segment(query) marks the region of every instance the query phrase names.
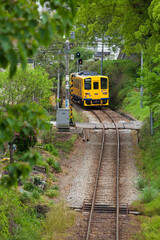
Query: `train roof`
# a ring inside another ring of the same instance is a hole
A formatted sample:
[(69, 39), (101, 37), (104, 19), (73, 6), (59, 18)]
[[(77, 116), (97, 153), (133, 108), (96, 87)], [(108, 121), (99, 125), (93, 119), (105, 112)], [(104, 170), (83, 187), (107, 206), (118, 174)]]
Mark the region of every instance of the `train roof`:
[[(75, 78), (77, 76), (85, 77), (88, 76), (102, 76), (100, 75), (96, 72), (90, 71), (79, 71), (81, 72), (74, 73)], [(104, 77), (106, 77), (105, 75)]]

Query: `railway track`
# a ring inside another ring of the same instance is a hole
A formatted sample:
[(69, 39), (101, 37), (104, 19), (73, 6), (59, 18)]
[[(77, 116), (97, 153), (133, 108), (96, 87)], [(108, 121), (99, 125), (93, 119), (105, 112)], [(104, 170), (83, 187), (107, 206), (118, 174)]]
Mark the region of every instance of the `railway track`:
[(130, 239), (130, 233), (133, 229), (132, 220), (132, 214), (138, 214), (132, 212), (129, 208), (130, 204), (136, 199), (136, 191), (135, 187), (136, 175), (133, 144), (136, 143), (137, 132), (133, 129), (128, 129), (121, 126), (123, 125), (131, 124), (128, 120), (111, 110), (102, 108), (101, 110), (90, 111), (90, 121), (97, 126), (93, 128), (84, 124), (80, 125), (85, 133), (83, 138), (84, 144), (84, 151), (81, 152), (81, 158), (83, 162), (82, 169), (76, 178), (72, 193), (69, 197), (69, 201), (75, 210), (80, 211), (80, 217), (78, 221), (72, 237), (67, 239), (78, 240), (126, 240)]
[[(103, 122), (103, 116), (104, 114), (112, 121), (115, 126), (116, 131), (115, 132), (114, 142), (116, 139), (116, 160), (111, 168), (115, 170), (114, 175), (116, 175), (114, 184), (116, 187), (112, 186), (114, 190), (114, 193), (112, 193), (113, 198), (108, 206), (105, 203), (105, 196), (103, 196), (103, 190), (106, 186), (107, 180), (105, 176), (106, 170), (108, 164), (105, 157), (105, 139), (106, 141), (105, 132), (105, 128), (104, 124), (103, 124), (102, 137), (102, 141), (100, 155), (97, 170), (94, 189), (93, 193), (93, 197), (91, 203), (84, 203), (83, 210), (86, 211), (90, 211), (86, 237), (86, 240), (93, 239), (114, 239), (119, 240), (119, 212), (126, 213), (126, 208), (121, 207), (121, 210), (119, 207), (119, 145), (120, 147), (119, 140), (119, 133), (117, 125), (114, 119), (104, 110), (98, 111), (91, 111), (98, 119), (102, 124)], [(105, 228), (105, 221), (109, 227), (110, 224), (111, 229), (102, 231), (103, 225)], [(99, 232), (101, 232), (101, 237), (96, 237), (97, 227)], [(112, 161), (111, 165), (114, 162)], [(100, 225), (100, 230), (99, 228)]]

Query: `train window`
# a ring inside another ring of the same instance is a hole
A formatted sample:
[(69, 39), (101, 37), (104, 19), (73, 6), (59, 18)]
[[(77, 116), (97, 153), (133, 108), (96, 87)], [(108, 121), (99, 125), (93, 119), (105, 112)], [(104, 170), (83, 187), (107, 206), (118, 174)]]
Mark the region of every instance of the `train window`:
[(107, 89), (107, 78), (101, 78), (101, 89)]
[(84, 79), (85, 86), (85, 90), (91, 90), (91, 79), (89, 77), (88, 79)]
[(99, 89), (99, 85), (98, 82), (94, 82), (93, 85), (94, 90), (95, 89)]

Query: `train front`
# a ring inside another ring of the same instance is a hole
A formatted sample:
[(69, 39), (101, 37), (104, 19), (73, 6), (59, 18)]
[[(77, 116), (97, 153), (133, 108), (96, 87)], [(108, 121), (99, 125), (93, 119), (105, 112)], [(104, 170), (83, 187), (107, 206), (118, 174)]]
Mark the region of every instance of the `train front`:
[(84, 85), (83, 92), (84, 90), (83, 96), (84, 106), (104, 106), (109, 105), (109, 81), (108, 77), (104, 76), (88, 76), (84, 78)]

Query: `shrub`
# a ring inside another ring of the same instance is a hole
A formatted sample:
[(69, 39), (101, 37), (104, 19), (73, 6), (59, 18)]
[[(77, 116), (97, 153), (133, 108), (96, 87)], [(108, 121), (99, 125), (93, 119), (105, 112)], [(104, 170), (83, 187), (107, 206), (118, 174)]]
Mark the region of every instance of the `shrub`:
[(23, 203), (27, 203), (30, 202), (32, 198), (31, 197), (30, 193), (28, 192), (24, 192), (20, 195), (20, 199)]
[(57, 149), (51, 144), (45, 144), (44, 149), (46, 151), (50, 152), (52, 155), (57, 156), (59, 155), (59, 153)]
[(49, 171), (49, 164), (47, 162), (43, 161), (39, 161), (38, 164), (39, 165), (45, 167), (46, 173), (50, 172)]
[(14, 143), (16, 144), (17, 150), (17, 151), (21, 152), (26, 151), (31, 147), (34, 147), (37, 141), (36, 134), (35, 130), (31, 128), (25, 126), (19, 133), (15, 133), (15, 138)]
[(147, 184), (147, 180), (141, 177), (140, 176), (137, 180), (136, 185), (138, 189), (138, 190), (142, 190), (146, 185)]
[(63, 152), (68, 153), (71, 151), (72, 151), (73, 147), (74, 144), (77, 138), (77, 136), (75, 133), (70, 139), (65, 142), (58, 142), (56, 143), (56, 147), (62, 150)]
[(43, 193), (43, 189), (41, 187), (37, 186), (32, 182), (25, 182), (23, 188), (23, 189), (27, 191), (32, 192), (35, 190), (39, 192), (39, 193)]
[(32, 197), (36, 199), (40, 199), (40, 194), (37, 190), (33, 190), (32, 195)]
[[(1, 187), (0, 190), (0, 211), (1, 215), (0, 220), (0, 239), (7, 240), (11, 239), (14, 240), (21, 240), (19, 239), (28, 240), (36, 240), (41, 239), (41, 231), (43, 231), (41, 222), (37, 219), (35, 213), (23, 205), (19, 198), (19, 194), (14, 190), (15, 191), (5, 189)], [(24, 192), (22, 196), (27, 196)]]
[(60, 165), (54, 158), (50, 157), (47, 159), (47, 163), (51, 166), (52, 166), (53, 169), (57, 172), (61, 172), (62, 171)]
[(142, 192), (141, 199), (143, 203), (148, 203), (155, 199), (156, 198), (158, 194), (158, 190), (154, 188), (151, 186), (145, 186), (147, 187), (143, 188)]
[(57, 186), (53, 186), (55, 187), (52, 187), (48, 189), (47, 190), (45, 194), (47, 196), (51, 198), (56, 197), (58, 197), (60, 192), (59, 191), (59, 187)]
[(31, 192), (35, 189), (35, 185), (31, 182), (28, 182), (24, 183), (23, 189), (27, 191)]
[(66, 236), (66, 232), (65, 234), (63, 233), (67, 231), (68, 227), (69, 229), (74, 223), (75, 219), (75, 215), (74, 211), (70, 210), (64, 203), (65, 202), (61, 202), (61, 203), (54, 205), (52, 210), (46, 214), (45, 232), (44, 233), (42, 239), (42, 240), (57, 239), (65, 239), (62, 237)]

